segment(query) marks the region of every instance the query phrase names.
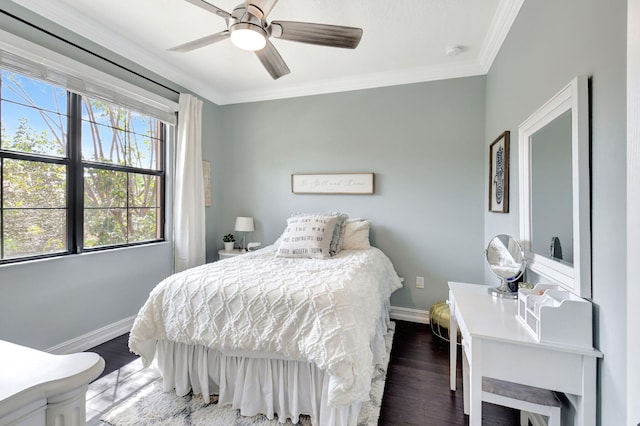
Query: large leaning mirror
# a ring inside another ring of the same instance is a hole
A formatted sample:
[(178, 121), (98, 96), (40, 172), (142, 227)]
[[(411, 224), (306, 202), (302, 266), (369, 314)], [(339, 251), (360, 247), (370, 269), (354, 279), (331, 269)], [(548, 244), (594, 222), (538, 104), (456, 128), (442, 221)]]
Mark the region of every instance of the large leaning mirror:
[(534, 272), (554, 282), (583, 297), (591, 297), (590, 257), (589, 152), (588, 99), (588, 81), (586, 76), (579, 76), (528, 118), (519, 128), (520, 202), (520, 218), (521, 240), (528, 266)]

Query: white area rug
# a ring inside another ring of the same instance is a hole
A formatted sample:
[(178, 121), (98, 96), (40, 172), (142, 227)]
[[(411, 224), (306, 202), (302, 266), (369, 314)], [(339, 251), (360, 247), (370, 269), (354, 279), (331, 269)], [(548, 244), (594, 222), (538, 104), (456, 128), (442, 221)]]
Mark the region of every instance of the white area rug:
[[(190, 395), (183, 397), (179, 397), (174, 393), (162, 393), (160, 379), (153, 382), (102, 416), (101, 420), (114, 426), (136, 426), (143, 425), (162, 426), (166, 425), (181, 426), (282, 426), (277, 419), (271, 420), (261, 415), (250, 417), (241, 416), (238, 410), (233, 409), (229, 406), (221, 407), (215, 403), (205, 404), (201, 396)], [(385, 337), (387, 352), (382, 364), (377, 366), (374, 373), (370, 395), (370, 401), (364, 402), (358, 420), (358, 426), (376, 426), (378, 421), (395, 326), (392, 321), (389, 331)], [(310, 426), (311, 422), (307, 416), (301, 416), (299, 425)], [(289, 419), (285, 425), (292, 425)]]

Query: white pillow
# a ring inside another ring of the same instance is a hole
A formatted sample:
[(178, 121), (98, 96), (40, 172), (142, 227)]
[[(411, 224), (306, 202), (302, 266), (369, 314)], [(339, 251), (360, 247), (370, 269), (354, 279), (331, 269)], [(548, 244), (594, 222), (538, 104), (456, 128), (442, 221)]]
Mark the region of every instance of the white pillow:
[(342, 250), (361, 250), (370, 248), (369, 233), (370, 222), (366, 220), (348, 220), (345, 224), (345, 234), (342, 246)]
[(287, 219), (287, 226), (280, 239), (280, 244), (276, 254), (277, 257), (307, 258), (325, 258), (330, 256), (330, 247), (337, 220), (336, 216), (308, 215), (304, 216), (295, 216)]
[(328, 213), (295, 213), (291, 215), (291, 217), (306, 216), (336, 216), (336, 223), (330, 245), (329, 253), (332, 256), (336, 254), (340, 251), (342, 247), (342, 243), (344, 239), (345, 231), (345, 224), (348, 218), (347, 214), (336, 212), (332, 212)]

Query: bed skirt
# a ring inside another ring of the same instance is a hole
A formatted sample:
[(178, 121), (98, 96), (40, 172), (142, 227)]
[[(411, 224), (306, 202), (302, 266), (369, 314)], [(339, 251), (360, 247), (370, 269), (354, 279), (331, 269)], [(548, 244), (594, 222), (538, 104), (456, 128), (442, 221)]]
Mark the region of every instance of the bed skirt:
[[(218, 395), (218, 404), (232, 406), (245, 416), (263, 414), (272, 420), (277, 413), (279, 423), (285, 423), (288, 417), (294, 423), (298, 423), (300, 414), (309, 414), (313, 425), (356, 426), (362, 400), (348, 405), (333, 407), (328, 405), (328, 394), (334, 383), (333, 378), (311, 362), (280, 358), (268, 358), (263, 355), (257, 356), (226, 355), (216, 350), (202, 346), (179, 343), (164, 340), (157, 342), (157, 364), (163, 379), (163, 391), (168, 392), (175, 390), (180, 397), (191, 393), (202, 394), (206, 403), (210, 401), (209, 395)], [(389, 307), (387, 302), (376, 325), (375, 335), (371, 342), (374, 364), (379, 364), (386, 353), (384, 338), (389, 324)]]

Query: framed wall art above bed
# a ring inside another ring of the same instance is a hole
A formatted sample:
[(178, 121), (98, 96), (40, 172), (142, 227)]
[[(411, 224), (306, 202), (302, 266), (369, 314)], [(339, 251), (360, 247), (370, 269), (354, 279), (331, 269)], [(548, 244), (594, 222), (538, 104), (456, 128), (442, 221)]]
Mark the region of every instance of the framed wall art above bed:
[(374, 194), (374, 173), (326, 173), (322, 174), (291, 174), (291, 191), (295, 194)]

